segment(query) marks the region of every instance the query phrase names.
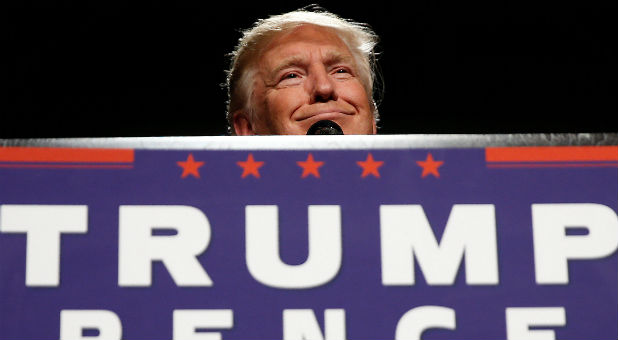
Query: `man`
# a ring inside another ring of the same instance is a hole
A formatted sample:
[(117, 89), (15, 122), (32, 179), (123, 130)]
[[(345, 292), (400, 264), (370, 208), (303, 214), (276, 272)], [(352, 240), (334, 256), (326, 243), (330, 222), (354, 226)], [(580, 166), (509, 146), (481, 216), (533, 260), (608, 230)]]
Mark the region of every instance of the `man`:
[(376, 104), (372, 97), (375, 72), (375, 56), (373, 50), (377, 42), (377, 36), (366, 26), (340, 18), (330, 12), (299, 10), (258, 21), (251, 29), (245, 31), (232, 55), (231, 67), (228, 72), (227, 85), (229, 99), (227, 117), (231, 134), (242, 135), (305, 134), (314, 123), (324, 120), (332, 121), (339, 125), (345, 134), (375, 134), (378, 116)]

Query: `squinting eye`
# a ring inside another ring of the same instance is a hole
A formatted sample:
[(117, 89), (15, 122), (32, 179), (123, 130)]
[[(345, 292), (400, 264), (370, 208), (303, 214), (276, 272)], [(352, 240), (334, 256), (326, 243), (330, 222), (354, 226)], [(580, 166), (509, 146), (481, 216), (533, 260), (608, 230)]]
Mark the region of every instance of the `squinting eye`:
[(277, 83), (280, 86), (295, 86), (301, 83), (302, 82), (303, 74), (295, 71), (290, 71), (280, 76), (280, 77)]
[(283, 80), (292, 79), (296, 79), (300, 78), (300, 75), (298, 73), (292, 72), (284, 75), (281, 79)]
[(283, 85), (292, 85), (296, 84), (300, 81), (301, 81), (302, 76), (296, 72), (285, 73), (280, 79), (279, 82)]
[(331, 73), (334, 78), (337, 79), (343, 80), (351, 78), (353, 75), (348, 68), (344, 67), (340, 67), (333, 70), (335, 71), (332, 73)]

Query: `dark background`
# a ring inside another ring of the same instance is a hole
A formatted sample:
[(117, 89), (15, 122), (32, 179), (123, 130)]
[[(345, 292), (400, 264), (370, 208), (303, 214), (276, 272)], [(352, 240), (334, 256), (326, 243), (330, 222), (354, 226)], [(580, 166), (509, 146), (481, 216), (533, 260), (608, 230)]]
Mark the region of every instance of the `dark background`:
[[(347, 18), (370, 24), (380, 37), (380, 65), (385, 85), (380, 110), (383, 121), (379, 124), (381, 134), (435, 133), (616, 132), (618, 127), (614, 120), (617, 115), (617, 1), (535, 2), (501, 0), (482, 2), (425, 0), (412, 2), (358, 1), (316, 2), (326, 9)], [(1, 107), (0, 138), (55, 137), (222, 135), (226, 133), (225, 110), (226, 93), (223, 87), (229, 54), (240, 35), (239, 30), (249, 27), (256, 19), (302, 7), (313, 2), (278, 1), (244, 3), (231, 1), (219, 3), (205, 1), (145, 2), (42, 1), (4, 5), (2, 44), (8, 60), (6, 70), (7, 96)]]

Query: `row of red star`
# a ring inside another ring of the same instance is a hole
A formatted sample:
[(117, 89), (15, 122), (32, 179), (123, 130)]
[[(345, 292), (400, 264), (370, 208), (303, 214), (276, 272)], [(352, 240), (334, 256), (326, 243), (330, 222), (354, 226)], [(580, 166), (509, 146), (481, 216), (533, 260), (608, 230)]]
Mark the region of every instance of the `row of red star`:
[[(241, 177), (245, 178), (249, 176), (260, 178), (259, 168), (266, 163), (263, 161), (256, 161), (250, 152), (245, 161), (238, 161), (237, 165), (243, 169)], [(371, 153), (369, 153), (365, 161), (356, 161), (357, 165), (362, 168), (361, 178), (366, 177), (370, 175), (379, 178), (380, 177), (379, 168), (384, 165), (384, 161), (375, 161)], [(320, 178), (319, 168), (324, 165), (324, 161), (316, 161), (311, 153), (309, 153), (306, 160), (296, 162), (303, 170), (301, 178), (312, 176)], [(200, 178), (199, 168), (206, 163), (202, 161), (195, 161), (193, 155), (189, 154), (186, 161), (180, 161), (176, 163), (183, 169), (181, 178), (185, 178), (190, 175), (196, 178)], [(438, 168), (443, 165), (444, 161), (435, 161), (429, 152), (425, 160), (416, 162), (423, 170), (421, 177), (425, 177), (431, 174), (435, 177), (439, 178)]]

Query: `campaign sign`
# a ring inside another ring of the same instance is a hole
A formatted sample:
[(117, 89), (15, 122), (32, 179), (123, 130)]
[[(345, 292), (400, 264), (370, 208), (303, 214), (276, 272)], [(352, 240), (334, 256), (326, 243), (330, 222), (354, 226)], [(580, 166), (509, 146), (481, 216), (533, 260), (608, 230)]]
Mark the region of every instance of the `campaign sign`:
[(0, 147), (0, 339), (433, 339), (618, 339), (618, 146), (599, 146), (319, 149), (169, 149), (21, 147)]

